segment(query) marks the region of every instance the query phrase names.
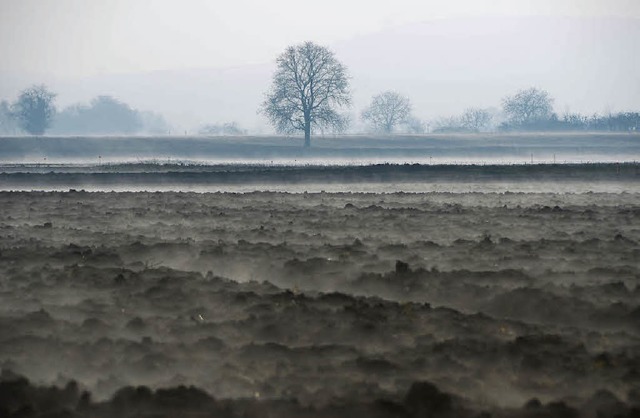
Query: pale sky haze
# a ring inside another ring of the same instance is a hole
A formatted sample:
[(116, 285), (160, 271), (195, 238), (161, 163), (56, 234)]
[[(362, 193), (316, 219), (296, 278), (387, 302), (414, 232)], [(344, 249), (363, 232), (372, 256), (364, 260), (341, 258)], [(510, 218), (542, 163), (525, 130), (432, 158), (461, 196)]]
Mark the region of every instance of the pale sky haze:
[(500, 16), (591, 16), (640, 17), (640, 0), (368, 0), (324, 0), (315, 2), (295, 0), (62, 0), (0, 0), (0, 71), (17, 73), (28, 72), (60, 77), (71, 77), (186, 68), (229, 67), (269, 62), (288, 45), (306, 40), (327, 44), (405, 24), (457, 17)]
[(330, 47), (349, 70), (354, 103), (350, 111), (357, 130), (360, 110), (380, 91), (395, 90), (411, 99), (415, 116), (427, 121), (458, 114), (468, 107), (498, 108), (504, 96), (531, 85), (548, 90), (555, 99), (556, 112), (575, 111), (587, 114), (640, 109), (640, 0), (302, 0), (0, 0), (0, 100), (14, 100), (22, 89), (42, 82), (58, 94), (56, 102), (59, 110), (76, 103), (87, 103), (98, 95), (111, 95), (137, 109), (161, 112), (172, 125), (187, 130), (206, 124), (236, 121), (253, 132), (269, 132), (267, 121), (257, 111), (269, 86), (276, 57), (288, 46), (309, 40)]

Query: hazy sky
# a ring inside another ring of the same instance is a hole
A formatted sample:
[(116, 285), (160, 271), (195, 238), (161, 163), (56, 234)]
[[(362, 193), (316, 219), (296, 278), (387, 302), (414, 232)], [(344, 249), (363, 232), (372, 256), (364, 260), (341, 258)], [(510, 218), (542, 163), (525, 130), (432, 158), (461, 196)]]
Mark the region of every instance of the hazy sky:
[(518, 16), (529, 15), (574, 16), (613, 16), (640, 17), (640, 0), (370, 0), (366, 1), (334, 0), (305, 1), (300, 0), (5, 0), (0, 0), (0, 71), (38, 73), (63, 77), (182, 68), (225, 67), (273, 61), (286, 45), (306, 40), (327, 44), (407, 23), (462, 16)]

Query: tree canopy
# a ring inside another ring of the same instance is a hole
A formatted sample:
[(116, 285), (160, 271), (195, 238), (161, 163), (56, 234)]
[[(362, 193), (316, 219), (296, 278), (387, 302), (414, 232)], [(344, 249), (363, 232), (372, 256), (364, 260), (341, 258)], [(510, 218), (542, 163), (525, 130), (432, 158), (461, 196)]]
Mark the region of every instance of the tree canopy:
[(351, 105), (351, 98), (349, 87), (349, 80), (346, 67), (338, 61), (329, 49), (311, 42), (306, 42), (299, 45), (289, 47), (277, 59), (277, 69), (273, 77), (272, 85), (262, 105), (261, 110), (279, 133), (305, 132), (305, 147), (310, 146), (311, 134), (314, 128), (329, 129), (339, 132), (346, 129), (348, 120), (338, 109)]
[(503, 99), (503, 109), (509, 120), (509, 123), (514, 126), (523, 126), (532, 125), (541, 121), (548, 120), (553, 113), (553, 99), (547, 91), (532, 87), (532, 88), (521, 90), (512, 96), (508, 96)]
[(42, 135), (50, 127), (56, 112), (54, 105), (56, 94), (48, 90), (45, 85), (36, 85), (23, 90), (20, 94), (17, 100), (12, 106), (12, 114), (17, 121), (20, 127), (25, 131), (33, 135)]
[(167, 133), (169, 129), (168, 125), (162, 116), (151, 112), (141, 112), (132, 108), (125, 103), (113, 97), (103, 95), (93, 99), (89, 105), (81, 104), (74, 104), (59, 112), (52, 127), (52, 131), (57, 134), (96, 134), (100, 135), (111, 134), (135, 134), (141, 132), (146, 132), (159, 134)]

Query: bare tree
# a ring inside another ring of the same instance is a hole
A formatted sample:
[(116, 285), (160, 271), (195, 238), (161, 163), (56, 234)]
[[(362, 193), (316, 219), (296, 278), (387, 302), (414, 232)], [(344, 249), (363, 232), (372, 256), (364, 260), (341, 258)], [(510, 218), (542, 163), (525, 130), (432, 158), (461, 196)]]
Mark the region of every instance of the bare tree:
[(396, 92), (391, 91), (387, 91), (373, 97), (370, 106), (362, 112), (362, 119), (372, 124), (375, 130), (387, 134), (392, 133), (394, 128), (399, 124), (407, 122), (411, 112), (411, 105), (409, 99)]
[(277, 69), (274, 75), (272, 85), (261, 108), (262, 113), (266, 115), (279, 133), (291, 133), (303, 130), (305, 137), (305, 148), (310, 146), (311, 131), (315, 128), (328, 128), (340, 132), (346, 129), (349, 119), (338, 112), (338, 108), (350, 105), (349, 80), (346, 67), (336, 59), (329, 49), (310, 42), (306, 42), (296, 46), (290, 46), (277, 59)]
[(16, 102), (12, 106), (12, 114), (17, 120), (21, 128), (33, 135), (42, 135), (51, 124), (55, 115), (55, 108), (53, 104), (56, 94), (51, 92), (43, 85), (36, 85), (22, 91)]
[(490, 112), (486, 109), (474, 108), (467, 108), (464, 112), (460, 118), (460, 123), (463, 128), (468, 131), (473, 132), (479, 132), (487, 129), (490, 125), (492, 121), (492, 116)]
[(514, 95), (503, 98), (503, 108), (509, 119), (509, 122), (513, 125), (518, 125), (522, 126), (549, 119), (553, 111), (553, 99), (548, 92), (534, 87), (524, 90), (520, 90)]

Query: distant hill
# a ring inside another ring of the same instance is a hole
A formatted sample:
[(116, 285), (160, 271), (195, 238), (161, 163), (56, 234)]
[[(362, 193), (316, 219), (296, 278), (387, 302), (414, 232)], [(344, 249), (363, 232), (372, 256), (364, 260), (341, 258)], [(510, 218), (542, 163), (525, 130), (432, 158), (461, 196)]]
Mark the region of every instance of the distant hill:
[[(549, 90), (556, 99), (556, 110), (562, 113), (566, 110), (590, 113), (640, 108), (640, 52), (636, 44), (640, 36), (640, 19), (622, 18), (576, 18), (522, 17), (518, 18), (463, 18), (442, 20), (402, 26), (344, 41), (331, 46), (350, 69), (354, 94), (353, 112), (356, 117), (374, 93), (387, 89), (397, 90), (411, 97), (417, 117), (428, 119), (459, 112), (468, 106), (498, 107), (503, 96), (518, 89), (534, 85)], [(72, 80), (49, 80), (29, 75), (0, 75), (0, 98), (11, 98), (28, 83), (39, 81), (49, 83), (59, 94), (59, 104), (64, 105), (77, 101), (86, 101), (98, 94), (111, 94), (136, 108), (161, 112), (181, 130), (194, 128), (200, 124), (235, 120), (252, 132), (268, 131), (265, 121), (256, 113), (274, 69), (274, 62), (239, 68), (177, 70), (134, 74), (108, 75)]]

